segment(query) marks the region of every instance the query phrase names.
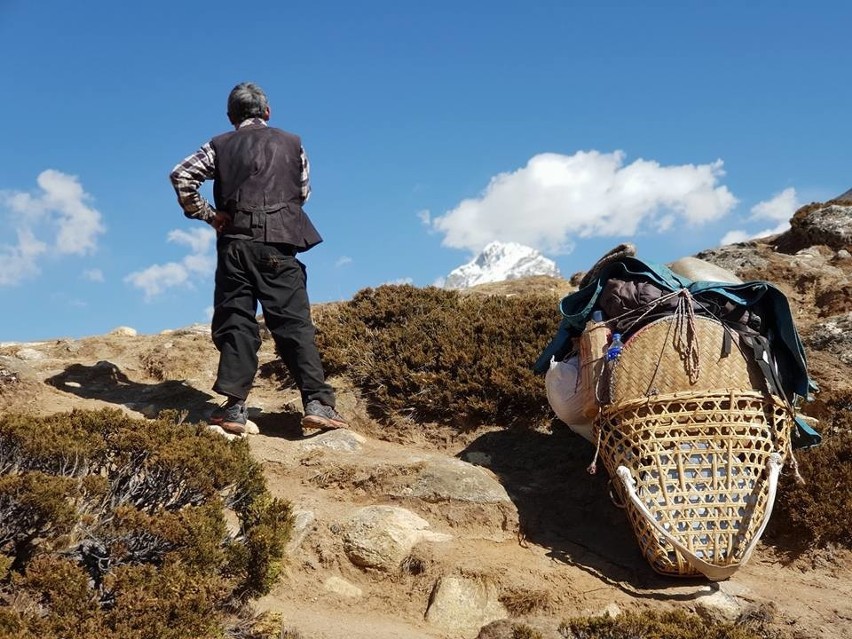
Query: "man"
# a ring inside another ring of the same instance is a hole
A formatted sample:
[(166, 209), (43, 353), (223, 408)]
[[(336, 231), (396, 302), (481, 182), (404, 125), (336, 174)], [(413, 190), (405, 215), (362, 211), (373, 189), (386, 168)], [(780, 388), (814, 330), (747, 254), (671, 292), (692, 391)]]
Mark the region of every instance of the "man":
[[(212, 337), (220, 355), (217, 377), (213, 389), (227, 398), (209, 419), (229, 433), (244, 434), (247, 417), (246, 402), (258, 365), (257, 352), (261, 343), (256, 315), (258, 301), (279, 354), (299, 387), (304, 408), (303, 427), (326, 428), (347, 427), (345, 420), (336, 412), (334, 391), (325, 378), (317, 347), (306, 287), (306, 270), (295, 254), (308, 250), (323, 240), (301, 207), (310, 196), (309, 163), (298, 136), (267, 125), (271, 112), (263, 89), (252, 83), (240, 83), (228, 96), (227, 115), (235, 130), (217, 136), (178, 164), (169, 176), (185, 216), (202, 220), (213, 226), (218, 235)], [(201, 183), (212, 178), (215, 209), (198, 193)]]

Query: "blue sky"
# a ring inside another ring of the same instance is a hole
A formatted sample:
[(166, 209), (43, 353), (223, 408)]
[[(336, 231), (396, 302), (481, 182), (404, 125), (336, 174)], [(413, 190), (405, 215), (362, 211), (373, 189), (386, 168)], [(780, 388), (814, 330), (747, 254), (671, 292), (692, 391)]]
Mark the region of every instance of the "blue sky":
[(361, 288), (399, 281), (430, 286), (495, 239), (539, 247), (567, 275), (588, 268), (602, 253), (623, 240), (636, 243), (641, 258), (664, 262), (730, 241), (782, 228), (798, 205), (831, 198), (852, 187), (850, 118), (852, 50), (847, 44), (852, 4), (837, 2), (642, 2), (325, 0), (251, 5), (210, 1), (116, 3), (0, 0), (0, 58), (5, 98), (0, 101), (0, 219), (6, 230), (0, 237), (0, 342), (97, 335), (123, 325), (147, 334), (209, 320), (215, 256), (209, 227), (183, 217), (167, 177), (173, 165), (227, 127), (226, 94), (240, 81), (255, 81), (268, 92), (273, 124), (300, 134), (312, 164), (313, 193), (306, 210), (327, 241), (301, 257), (307, 265), (312, 302), (346, 299)]

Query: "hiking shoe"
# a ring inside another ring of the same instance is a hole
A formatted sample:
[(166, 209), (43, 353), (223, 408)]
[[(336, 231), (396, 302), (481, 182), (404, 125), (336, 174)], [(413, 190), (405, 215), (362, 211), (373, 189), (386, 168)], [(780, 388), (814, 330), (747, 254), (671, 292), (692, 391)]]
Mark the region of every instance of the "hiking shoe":
[(214, 409), (209, 418), (209, 422), (218, 426), (227, 432), (233, 434), (243, 434), (246, 432), (247, 414), (247, 410), (244, 400), (229, 399), (221, 406)]
[(348, 424), (340, 414), (332, 407), (323, 404), (317, 400), (311, 400), (306, 405), (301, 423), (303, 427), (316, 429), (321, 428), (327, 429), (348, 428)]

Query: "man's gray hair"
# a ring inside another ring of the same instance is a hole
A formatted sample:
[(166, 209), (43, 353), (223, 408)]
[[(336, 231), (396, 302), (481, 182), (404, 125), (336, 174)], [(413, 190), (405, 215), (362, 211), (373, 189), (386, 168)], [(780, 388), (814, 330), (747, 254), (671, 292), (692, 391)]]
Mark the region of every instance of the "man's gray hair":
[(227, 114), (231, 121), (237, 124), (247, 119), (254, 118), (265, 118), (268, 105), (267, 97), (264, 92), (258, 85), (248, 82), (244, 82), (239, 84), (233, 88), (229, 95), (228, 99)]

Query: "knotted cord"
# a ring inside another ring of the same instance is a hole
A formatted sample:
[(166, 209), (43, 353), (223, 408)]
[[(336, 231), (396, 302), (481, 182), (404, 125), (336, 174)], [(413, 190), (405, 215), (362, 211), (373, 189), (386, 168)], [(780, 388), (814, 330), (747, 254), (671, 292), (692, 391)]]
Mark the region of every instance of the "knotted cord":
[(675, 327), (674, 346), (684, 364), (685, 370), (691, 383), (695, 383), (700, 374), (700, 360), (698, 340), (696, 339), (695, 316), (692, 296), (686, 287), (678, 290), (678, 303), (675, 313)]
[[(695, 383), (700, 373), (700, 363), (698, 341), (696, 337), (694, 303), (698, 303), (687, 289), (683, 288), (664, 295), (647, 303), (638, 309), (631, 309), (621, 315), (607, 319), (606, 324), (616, 325), (622, 320), (630, 320), (623, 332), (629, 332), (647, 316), (660, 306), (677, 297), (677, 304), (674, 314), (676, 318), (674, 325), (675, 334), (673, 344), (680, 355), (691, 383)], [(649, 382), (649, 394), (653, 386), (653, 382), (660, 367), (662, 355), (661, 351), (654, 374)], [(716, 316), (702, 305), (712, 318)]]

